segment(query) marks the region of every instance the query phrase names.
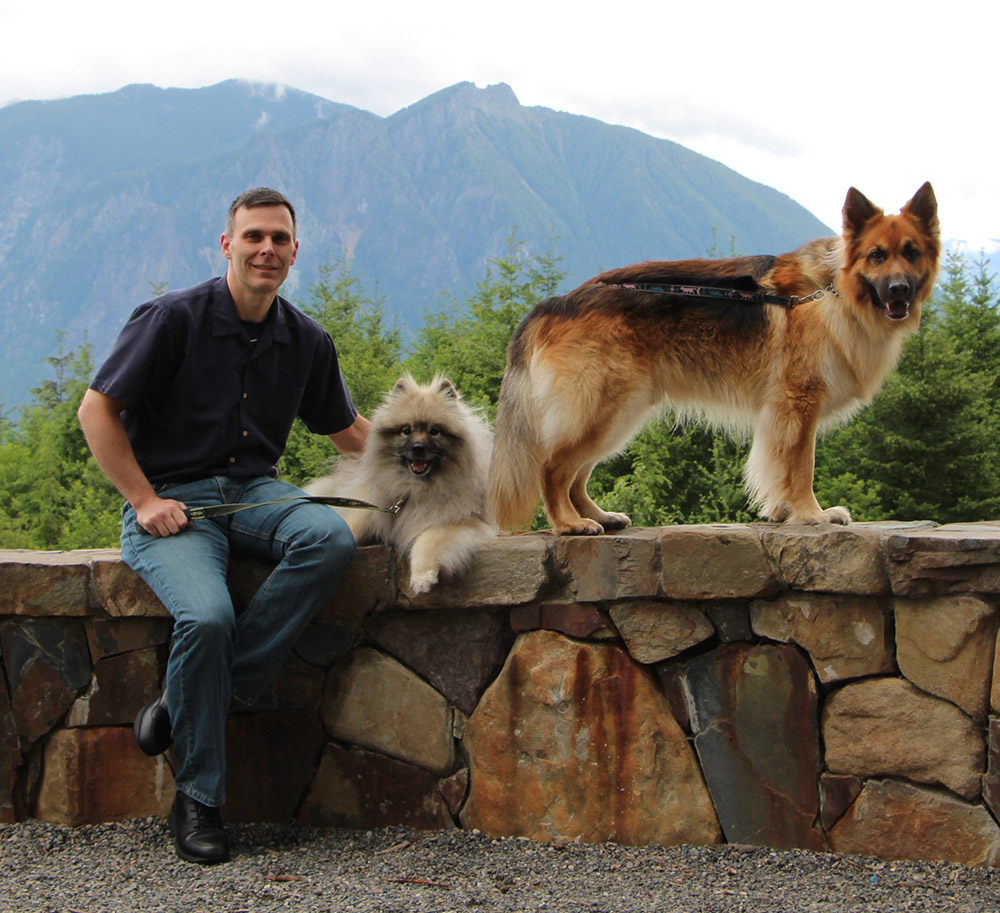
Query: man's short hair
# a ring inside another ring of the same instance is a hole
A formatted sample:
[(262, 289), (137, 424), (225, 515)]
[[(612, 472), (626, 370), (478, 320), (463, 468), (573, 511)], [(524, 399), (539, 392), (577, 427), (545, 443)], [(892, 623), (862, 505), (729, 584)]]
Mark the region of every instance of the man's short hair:
[(226, 219), (225, 228), (226, 236), (231, 238), (234, 231), (235, 214), (239, 208), (244, 207), (249, 209), (259, 206), (285, 206), (291, 215), (293, 227), (293, 240), (296, 234), (296, 216), (294, 208), (290, 201), (280, 192), (266, 187), (259, 187), (243, 191), (232, 203), (229, 208)]

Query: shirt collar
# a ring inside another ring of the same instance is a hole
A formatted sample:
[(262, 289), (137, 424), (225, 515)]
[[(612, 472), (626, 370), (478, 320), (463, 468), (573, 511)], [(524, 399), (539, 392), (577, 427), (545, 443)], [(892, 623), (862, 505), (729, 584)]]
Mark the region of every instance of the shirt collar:
[[(225, 275), (215, 280), (213, 299), (213, 335), (218, 337), (244, 333)], [(268, 338), (275, 343), (289, 344), (289, 332), (286, 311), (289, 305), (282, 297), (276, 296), (272, 306), (272, 312), (262, 335), (261, 342)]]

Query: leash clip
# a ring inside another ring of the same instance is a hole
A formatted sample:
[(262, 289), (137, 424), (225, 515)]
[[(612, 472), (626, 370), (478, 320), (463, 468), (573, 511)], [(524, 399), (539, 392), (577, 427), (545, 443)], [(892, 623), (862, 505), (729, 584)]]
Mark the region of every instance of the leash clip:
[(809, 295), (801, 297), (792, 296), (791, 300), (793, 308), (799, 304), (806, 302), (822, 300), (826, 294), (827, 289), (818, 289)]

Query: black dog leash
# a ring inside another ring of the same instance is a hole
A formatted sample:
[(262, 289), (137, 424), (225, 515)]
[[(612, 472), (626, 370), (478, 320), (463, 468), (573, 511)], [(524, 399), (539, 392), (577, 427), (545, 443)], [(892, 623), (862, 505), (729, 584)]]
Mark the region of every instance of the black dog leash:
[(402, 508), (406, 499), (404, 497), (388, 508), (378, 506), (365, 501), (346, 497), (298, 495), (262, 502), (233, 503), (202, 507), (185, 508), (183, 512), (190, 521), (227, 515), (251, 508), (299, 500), (328, 505), (335, 507), (381, 511), (396, 515)]

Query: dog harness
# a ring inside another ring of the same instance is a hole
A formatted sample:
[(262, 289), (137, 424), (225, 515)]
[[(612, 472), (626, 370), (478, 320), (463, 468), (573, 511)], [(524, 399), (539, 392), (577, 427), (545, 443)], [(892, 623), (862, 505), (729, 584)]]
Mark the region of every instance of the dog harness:
[(767, 292), (750, 292), (737, 289), (695, 285), (669, 285), (638, 283), (613, 284), (595, 283), (600, 286), (692, 297), (696, 297), (731, 300), (748, 303), (772, 303), (791, 309), (805, 301), (818, 300), (824, 296), (824, 290), (818, 290), (805, 297), (791, 296), (783, 296)]

